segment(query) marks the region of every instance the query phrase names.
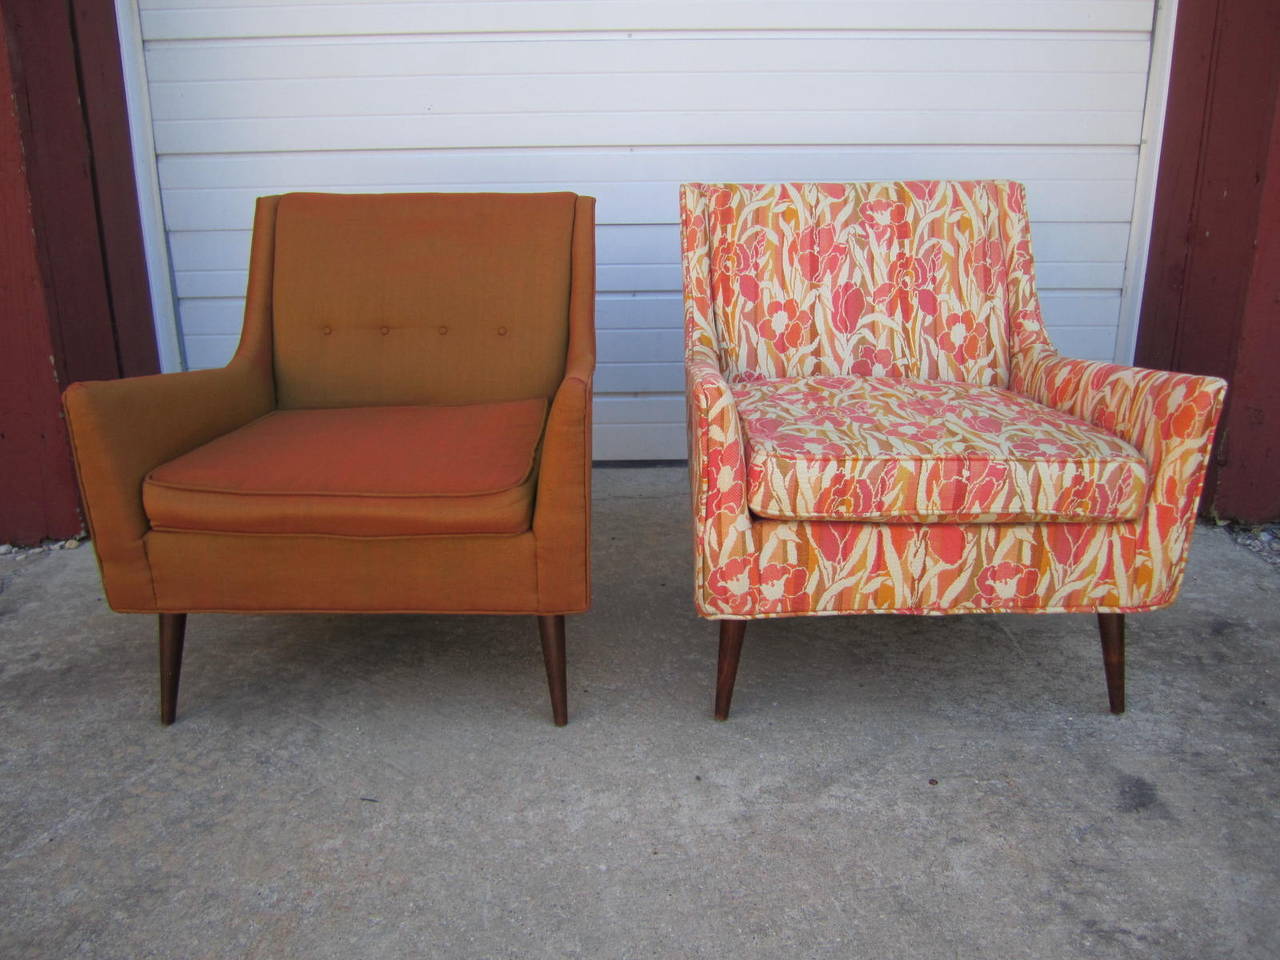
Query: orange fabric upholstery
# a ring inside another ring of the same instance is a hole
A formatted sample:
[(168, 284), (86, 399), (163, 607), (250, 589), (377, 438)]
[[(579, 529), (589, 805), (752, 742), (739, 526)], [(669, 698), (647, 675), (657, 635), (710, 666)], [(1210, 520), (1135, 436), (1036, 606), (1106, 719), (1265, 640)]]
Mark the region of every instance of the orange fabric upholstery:
[(153, 470), (144, 483), (144, 506), (154, 529), (259, 534), (321, 534), (351, 536), (518, 533), (528, 529), (532, 512), (532, 474), (546, 407), (545, 399), (440, 407), (385, 407), (276, 411)]
[(281, 408), (337, 407), (400, 404), (458, 404), (552, 395), (564, 374), (575, 196), (571, 193), (506, 195), (290, 195), (280, 199), (273, 301), (275, 372)]
[(538, 587), (543, 604), (566, 609), (584, 609), (590, 598), (590, 546), (592, 387), (594, 363), (594, 320), (595, 260), (593, 235), (586, 231), (575, 232), (569, 318), (569, 345), (564, 379), (557, 391), (549, 413), (539, 471), (534, 522)]
[(278, 197), (265, 197), (258, 201), (250, 260), (245, 327), (235, 356), (224, 369), (96, 382), (73, 383), (65, 392), (63, 400), (86, 518), (92, 537), (108, 602), (114, 610), (142, 612), (156, 609), (151, 569), (143, 541), (149, 527), (141, 497), (143, 478), (156, 466), (263, 415), (275, 405), (275, 391), (271, 368), (270, 327), (275, 213)]
[[(71, 385), (64, 397), (86, 512), (111, 608), (127, 612), (272, 611), (318, 610), (559, 614), (580, 612), (589, 606), (590, 397), (594, 363), (594, 199), (569, 194), (336, 196), (298, 194), (258, 200), (241, 345), (225, 369)], [(289, 512), (250, 505), (277, 500), (290, 503)], [(317, 427), (314, 437), (292, 427), (306, 420)]]
[(381, 538), (207, 534), (152, 531), (146, 535), (146, 550), (155, 571), (155, 611), (390, 613), (468, 613), (513, 614), (539, 612), (544, 606), (536, 573), (535, 538), (531, 532), (512, 536), (444, 536)]
[(997, 387), (954, 382), (928, 382), (879, 377), (816, 377), (740, 383), (731, 389), (746, 434), (749, 508), (757, 516), (794, 520), (873, 520), (881, 522), (1007, 523), (1045, 521), (1112, 521), (1136, 519), (1147, 499), (1148, 473), (1145, 458), (1127, 443), (1085, 421)]

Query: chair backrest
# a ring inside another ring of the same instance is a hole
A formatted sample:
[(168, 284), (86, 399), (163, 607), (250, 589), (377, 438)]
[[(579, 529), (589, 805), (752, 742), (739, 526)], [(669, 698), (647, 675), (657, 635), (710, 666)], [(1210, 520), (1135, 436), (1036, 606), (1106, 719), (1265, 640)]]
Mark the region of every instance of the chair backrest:
[(1039, 323), (1023, 186), (1007, 181), (875, 183), (685, 184), (681, 196), (686, 297), (707, 297), (716, 349), (722, 371), (731, 378), (874, 375), (1008, 385), (1013, 322)]
[(551, 395), (563, 376), (567, 345), (575, 194), (394, 194), (372, 195), (291, 194), (281, 197), (276, 211), (271, 302), (274, 369), (279, 407), (328, 407), (403, 404), (456, 404)]

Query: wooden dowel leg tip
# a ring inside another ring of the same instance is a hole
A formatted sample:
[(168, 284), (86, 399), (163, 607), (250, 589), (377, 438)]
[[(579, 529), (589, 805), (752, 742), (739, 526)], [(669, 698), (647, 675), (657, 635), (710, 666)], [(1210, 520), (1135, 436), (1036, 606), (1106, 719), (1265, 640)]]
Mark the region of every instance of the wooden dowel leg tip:
[(714, 716), (717, 721), (724, 721), (728, 719), (746, 625), (746, 621), (721, 620), (720, 626), (719, 646)]
[(553, 724), (558, 727), (566, 726), (568, 721), (567, 700), (567, 681), (565, 647), (565, 619), (563, 615), (539, 615), (538, 620), (553, 716)]
[(1122, 613), (1099, 613), (1097, 617), (1103, 656), (1110, 712), (1114, 715), (1124, 714), (1125, 709), (1125, 619)]
[(187, 614), (159, 614), (160, 718), (163, 726), (171, 726), (175, 721)]

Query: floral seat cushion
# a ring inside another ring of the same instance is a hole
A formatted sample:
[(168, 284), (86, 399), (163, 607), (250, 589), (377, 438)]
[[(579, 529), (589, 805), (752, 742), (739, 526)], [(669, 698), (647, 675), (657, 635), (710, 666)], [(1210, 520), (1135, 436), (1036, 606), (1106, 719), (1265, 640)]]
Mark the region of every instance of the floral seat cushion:
[(892, 522), (964, 522), (1121, 521), (1137, 519), (1148, 497), (1148, 466), (1136, 448), (1088, 423), (1003, 388), (956, 382), (918, 381), (897, 378), (820, 376), (736, 382), (731, 388), (747, 441), (749, 507), (758, 516), (788, 520), (848, 520)]

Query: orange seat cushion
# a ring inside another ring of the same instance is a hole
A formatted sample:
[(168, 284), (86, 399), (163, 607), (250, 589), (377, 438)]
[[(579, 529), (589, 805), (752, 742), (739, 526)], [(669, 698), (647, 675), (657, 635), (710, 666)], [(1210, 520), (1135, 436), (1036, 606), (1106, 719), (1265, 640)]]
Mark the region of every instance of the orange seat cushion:
[(529, 530), (533, 505), (534, 465), (546, 413), (546, 400), (536, 398), (488, 404), (277, 410), (153, 470), (143, 484), (144, 507), (154, 529), (261, 534), (301, 534), (378, 537), (442, 534), (511, 534)]
[(1146, 460), (1132, 445), (1080, 419), (1001, 388), (956, 382), (927, 382), (885, 377), (841, 377), (828, 376), (738, 382), (731, 389), (747, 440), (749, 509), (769, 518), (898, 522), (1082, 522), (1134, 520), (1146, 504), (1149, 484)]

